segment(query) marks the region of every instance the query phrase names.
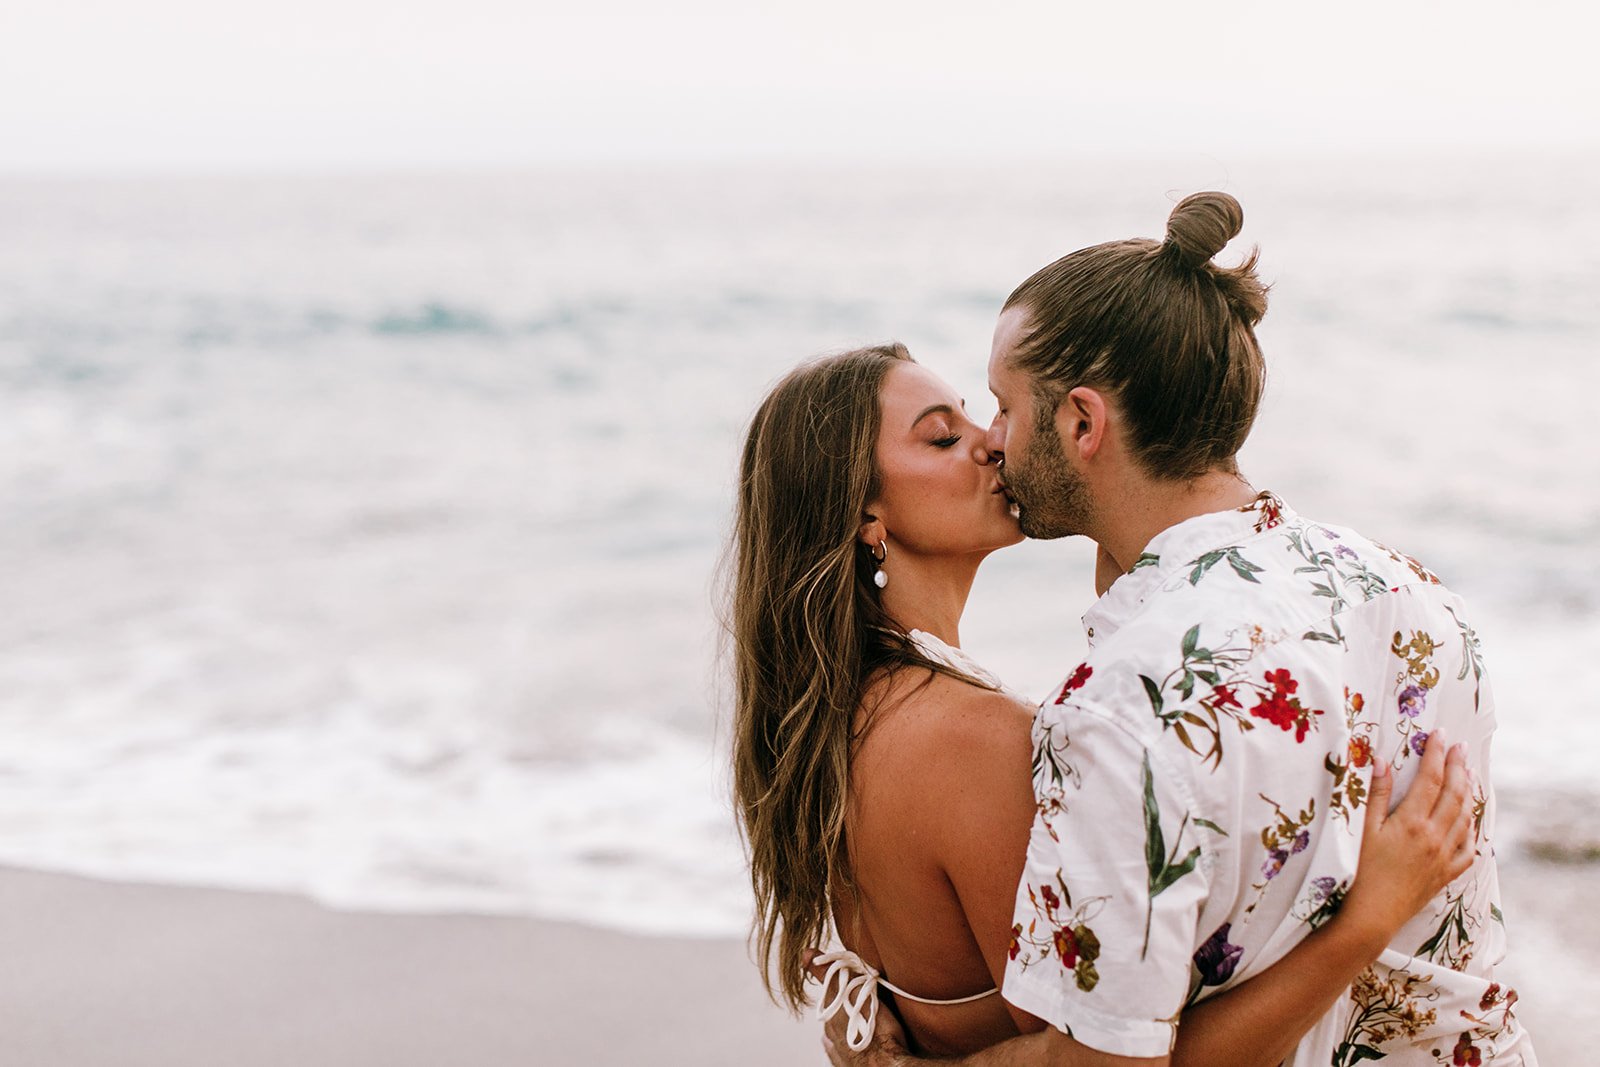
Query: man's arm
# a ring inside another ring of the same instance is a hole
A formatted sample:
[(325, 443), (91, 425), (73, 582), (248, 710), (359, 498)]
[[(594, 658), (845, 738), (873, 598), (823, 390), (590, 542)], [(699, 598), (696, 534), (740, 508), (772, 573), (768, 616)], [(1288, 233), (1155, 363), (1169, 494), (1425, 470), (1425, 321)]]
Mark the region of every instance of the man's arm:
[[(1168, 1067), (1171, 1057), (1130, 1058), (1101, 1053), (1077, 1042), (1053, 1027), (1040, 1032), (1023, 1035), (957, 1059), (928, 1060), (917, 1057), (906, 1050), (903, 1030), (890, 1012), (880, 1012), (874, 1041), (861, 1053), (851, 1053), (845, 1043), (844, 1019), (842, 1013), (829, 1021), (822, 1039), (823, 1047), (834, 1067), (915, 1067), (920, 1064), (935, 1063), (965, 1067)], [(1233, 1064), (1233, 1060), (1218, 1061)]]

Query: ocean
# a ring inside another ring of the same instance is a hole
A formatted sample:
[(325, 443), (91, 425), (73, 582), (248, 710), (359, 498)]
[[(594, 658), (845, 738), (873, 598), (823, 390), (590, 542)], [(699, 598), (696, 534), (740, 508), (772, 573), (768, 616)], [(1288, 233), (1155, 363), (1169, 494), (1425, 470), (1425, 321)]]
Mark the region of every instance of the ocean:
[[(886, 166), (719, 165), (300, 177), (0, 178), (0, 862), (111, 878), (289, 890), (344, 908), (532, 914), (632, 930), (741, 935), (751, 911), (726, 785), (727, 700), (717, 618), (738, 441), (763, 389), (802, 357), (894, 338), (959, 387), (980, 422), (992, 411), (983, 369), (1002, 298), (1034, 268), (1087, 243), (1161, 233), (1171, 204), (1187, 191), (1221, 187), (1243, 201), (1247, 227), (1230, 254), (1259, 242), (1272, 306), (1259, 332), (1269, 365), (1269, 394), (1241, 466), (1308, 515), (1353, 526), (1422, 558), (1473, 604), (1500, 708), (1496, 779), (1509, 808), (1536, 812), (1551, 795), (1596, 811), (1600, 702), (1584, 668), (1600, 632), (1600, 159), (1572, 158), (1155, 159)], [(1077, 660), (1094, 556), (1083, 542), (1022, 544), (985, 563), (963, 630), (965, 648), (1016, 688), (1041, 695)]]

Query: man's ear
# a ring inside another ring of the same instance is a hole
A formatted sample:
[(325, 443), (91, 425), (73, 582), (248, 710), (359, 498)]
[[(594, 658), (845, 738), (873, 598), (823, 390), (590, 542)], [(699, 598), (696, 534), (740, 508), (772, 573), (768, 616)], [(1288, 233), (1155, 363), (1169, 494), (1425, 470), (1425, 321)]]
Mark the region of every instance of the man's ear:
[(1099, 453), (1109, 439), (1110, 429), (1108, 423), (1110, 408), (1105, 396), (1099, 391), (1089, 387), (1080, 386), (1073, 389), (1061, 400), (1055, 415), (1056, 428), (1064, 452), (1069, 452), (1081, 460), (1089, 460)]

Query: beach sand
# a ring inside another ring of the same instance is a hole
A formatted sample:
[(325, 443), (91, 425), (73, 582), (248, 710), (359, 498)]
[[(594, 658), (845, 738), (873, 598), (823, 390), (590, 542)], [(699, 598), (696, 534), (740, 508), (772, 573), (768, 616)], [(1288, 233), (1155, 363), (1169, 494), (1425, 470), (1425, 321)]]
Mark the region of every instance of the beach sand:
[(766, 1000), (741, 941), (642, 937), (563, 923), (514, 918), (346, 913), (285, 895), (127, 884), (0, 869), (0, 1063), (7, 1067), (543, 1067), (595, 1064), (793, 1065), (823, 1062), (815, 1024), (793, 1020)]
[[(742, 941), (647, 937), (524, 918), (339, 913), (293, 896), (117, 883), (19, 870), (0, 870), (0, 1062), (9, 1067), (407, 1067), (477, 1065), (736, 1064), (757, 1067), (822, 1063), (814, 1022), (794, 1020), (766, 1001)], [(1600, 917), (1592, 906), (1600, 868), (1521, 858), (1502, 864), (1505, 909), (1514, 944), (1504, 977), (1522, 991), (1521, 1016), (1535, 1035), (1544, 1067), (1584, 1063), (1600, 1006)]]

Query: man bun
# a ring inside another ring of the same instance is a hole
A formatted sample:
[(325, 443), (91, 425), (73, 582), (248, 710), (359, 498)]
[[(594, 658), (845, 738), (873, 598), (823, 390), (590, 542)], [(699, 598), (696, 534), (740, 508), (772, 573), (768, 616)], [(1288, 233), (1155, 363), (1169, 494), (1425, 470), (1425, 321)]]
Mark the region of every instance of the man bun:
[(1208, 191), (1193, 194), (1180, 201), (1169, 215), (1163, 251), (1177, 259), (1183, 266), (1193, 269), (1202, 267), (1221, 251), (1231, 239), (1241, 232), (1244, 217), (1242, 207), (1234, 197), (1223, 192)]
[(1256, 274), (1257, 250), (1251, 249), (1236, 266), (1223, 266), (1211, 261), (1242, 229), (1243, 210), (1232, 195), (1203, 191), (1185, 198), (1170, 212), (1165, 241), (1135, 237), (1078, 250), (1037, 271), (1011, 294), (1004, 307), (1025, 309), (1027, 330), (1010, 352), (1009, 365), (1031, 376), (1037, 397), (1035, 411), (1053, 416), (1060, 398), (1074, 387), (1087, 386), (1112, 394), (1123, 408), (1131, 451), (1151, 475), (1168, 480), (1190, 480), (1213, 470), (1237, 471), (1236, 456), (1256, 416), (1265, 380), (1265, 364), (1253, 329), (1266, 312), (1267, 287)]

